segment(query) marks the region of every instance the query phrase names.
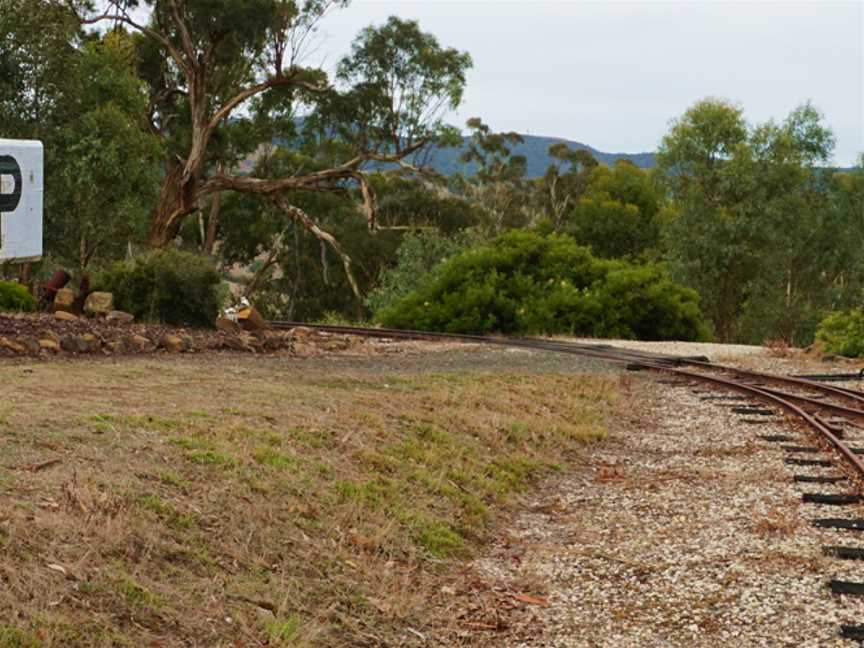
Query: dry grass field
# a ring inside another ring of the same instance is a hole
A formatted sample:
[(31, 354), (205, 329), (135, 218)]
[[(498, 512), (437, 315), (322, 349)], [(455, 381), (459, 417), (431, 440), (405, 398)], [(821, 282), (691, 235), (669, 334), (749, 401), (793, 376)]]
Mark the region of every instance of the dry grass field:
[(604, 437), (606, 418), (618, 407), (616, 375), (574, 372), (572, 359), (534, 360), (526, 354), (480, 351), (379, 358), (306, 360), (226, 355), (0, 364), (0, 648), (103, 646), (313, 646), (410, 645), (426, 634), (444, 636), (455, 621), (441, 588), (513, 508), (517, 495), (580, 458), (588, 443)]

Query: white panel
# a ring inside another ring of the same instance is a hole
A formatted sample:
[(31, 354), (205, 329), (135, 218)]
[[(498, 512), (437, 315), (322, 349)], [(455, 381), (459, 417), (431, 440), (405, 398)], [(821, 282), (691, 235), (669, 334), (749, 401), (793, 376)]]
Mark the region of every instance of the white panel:
[[(43, 148), (41, 142), (6, 140), (0, 139), (0, 261), (16, 261), (37, 260), (42, 257), (43, 227)], [(12, 211), (3, 211), (3, 206), (18, 203)], [(14, 172), (20, 170), (20, 188), (17, 184)], [(17, 197), (16, 189), (20, 189), (20, 197)]]

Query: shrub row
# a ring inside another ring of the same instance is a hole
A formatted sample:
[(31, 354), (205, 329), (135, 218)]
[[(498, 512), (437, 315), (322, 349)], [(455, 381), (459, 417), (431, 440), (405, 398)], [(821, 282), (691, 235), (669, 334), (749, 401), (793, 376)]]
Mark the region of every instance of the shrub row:
[(98, 274), (94, 283), (97, 289), (113, 293), (116, 308), (134, 314), (139, 321), (159, 322), (168, 324), (211, 327), (222, 304), (219, 288), (221, 281), (219, 274), (209, 259), (200, 255), (173, 250), (166, 250), (145, 254), (128, 261), (117, 262)]
[(709, 334), (701, 316), (696, 292), (673, 282), (662, 265), (634, 265), (621, 260), (598, 259), (568, 236), (554, 234), (546, 236), (528, 230), (515, 230), (457, 255), (443, 263), (415, 290), (375, 315), (382, 324), (393, 327), (481, 334), (494, 332), (512, 334), (565, 333), (569, 334), (654, 340), (674, 339), (691, 340), (707, 339)]

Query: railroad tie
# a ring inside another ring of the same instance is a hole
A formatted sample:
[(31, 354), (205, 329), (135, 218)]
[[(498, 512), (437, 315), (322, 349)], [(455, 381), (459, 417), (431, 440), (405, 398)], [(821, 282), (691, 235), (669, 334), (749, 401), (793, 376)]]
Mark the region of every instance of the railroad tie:
[(734, 406), (731, 408), (733, 413), (754, 415), (757, 416), (771, 416), (775, 414), (774, 410), (770, 409), (750, 406)]
[(836, 594), (855, 595), (857, 596), (864, 595), (864, 583), (858, 582), (835, 580), (829, 581), (829, 586), (832, 592)]
[(861, 496), (857, 494), (835, 494), (813, 493), (804, 493), (801, 500), (806, 503), (813, 503), (838, 506), (849, 505), (861, 502)]
[(825, 555), (847, 560), (864, 560), (864, 548), (857, 547), (835, 546), (823, 546), (822, 549)]
[(783, 450), (788, 452), (803, 453), (818, 453), (822, 451), (822, 449), (818, 447), (810, 446), (784, 445), (781, 446)]
[(822, 528), (840, 529), (854, 531), (864, 531), (864, 519), (860, 518), (822, 518), (812, 520), (811, 524), (815, 527)]
[(803, 483), (818, 483), (833, 484), (848, 480), (847, 476), (817, 476), (797, 474), (793, 476), (793, 481)]
[(796, 437), (780, 434), (776, 434), (774, 435), (760, 435), (760, 438), (766, 441), (771, 442), (784, 442), (795, 441)]
[(854, 640), (864, 641), (864, 625), (847, 625), (843, 624), (840, 633), (842, 637)]
[(802, 459), (792, 457), (794, 458), (785, 458), (784, 462), (789, 465), (808, 466), (813, 466), (828, 467), (833, 466), (833, 462), (831, 460), (813, 459)]

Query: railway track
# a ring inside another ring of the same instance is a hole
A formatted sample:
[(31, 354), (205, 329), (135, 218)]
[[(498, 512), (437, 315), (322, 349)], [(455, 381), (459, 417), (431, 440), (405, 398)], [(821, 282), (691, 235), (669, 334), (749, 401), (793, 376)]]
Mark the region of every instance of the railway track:
[[(792, 479), (802, 484), (827, 485), (843, 489), (839, 493), (806, 492), (801, 500), (836, 510), (854, 506), (864, 501), (864, 446), (856, 447), (847, 443), (852, 431), (860, 434), (864, 445), (864, 392), (799, 377), (770, 374), (711, 363), (704, 357), (657, 354), (624, 349), (604, 344), (591, 344), (529, 338), (511, 338), (391, 329), (309, 324), (289, 321), (273, 321), (268, 323), (274, 329), (289, 329), (301, 326), (327, 333), (398, 340), (456, 341), (465, 343), (563, 353), (591, 358), (636, 370), (644, 370), (666, 374), (671, 385), (710, 388), (724, 393), (719, 395), (703, 392), (704, 400), (725, 399), (748, 423), (765, 424), (781, 415), (794, 427), (809, 435), (809, 445), (791, 445), (795, 438), (787, 435), (763, 435), (763, 440), (782, 444), (788, 454), (785, 460), (788, 465), (821, 470), (820, 474), (795, 474)], [(852, 535), (864, 531), (864, 518), (846, 517), (825, 517), (811, 521), (814, 526)], [(834, 594), (864, 596), (864, 582), (829, 579), (827, 585)], [(864, 547), (824, 546), (823, 553), (839, 560), (864, 560)], [(839, 631), (843, 637), (864, 642), (864, 625), (843, 625)]]

